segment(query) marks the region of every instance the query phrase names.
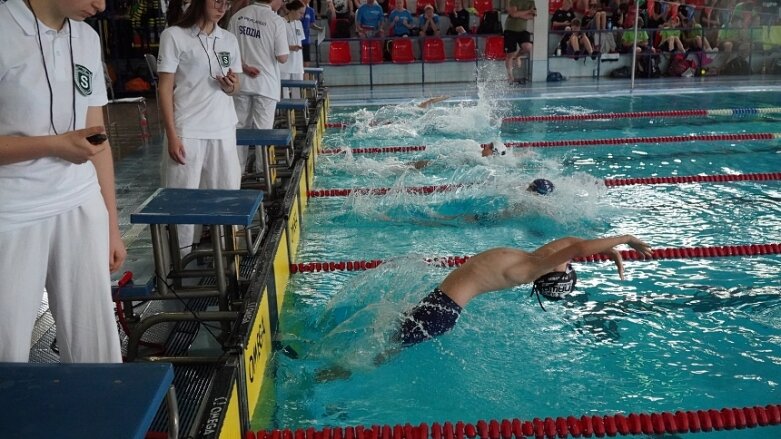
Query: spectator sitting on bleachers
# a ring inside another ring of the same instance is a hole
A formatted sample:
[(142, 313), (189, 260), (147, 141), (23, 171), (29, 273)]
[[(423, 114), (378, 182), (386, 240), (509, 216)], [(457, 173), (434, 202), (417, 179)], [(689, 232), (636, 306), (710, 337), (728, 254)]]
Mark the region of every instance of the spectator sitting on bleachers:
[(704, 31), (701, 25), (691, 20), (684, 19), (682, 28), (681, 41), (685, 47), (690, 51), (705, 51), (709, 52), (713, 50), (708, 39), (704, 36)]
[(721, 26), (720, 18), (718, 11), (714, 8), (718, 2), (718, 0), (706, 0), (705, 6), (700, 10), (699, 23), (704, 30), (704, 37), (715, 44), (718, 37), (718, 30)]
[(580, 23), (579, 19), (572, 20), (570, 28), (567, 28), (568, 32), (564, 34), (561, 43), (563, 53), (574, 56), (574, 60), (578, 60), (580, 56), (585, 52), (593, 59), (597, 59), (599, 52), (593, 50), (591, 42), (585, 33), (581, 32)]
[(382, 7), (376, 3), (376, 0), (367, 0), (366, 4), (361, 5), (356, 14), (356, 33), (362, 38), (382, 37), (384, 34), (383, 24), (384, 14)]
[(554, 13), (551, 20), (551, 30), (563, 30), (567, 27), (571, 25), (572, 20), (576, 19), (576, 16), (573, 10), (573, 5), (572, 0), (564, 0), (562, 4), (561, 8), (557, 9)]
[(451, 25), (446, 34), (455, 35), (467, 33), (469, 28), (470, 14), (463, 6), (463, 0), (454, 0), (454, 10), (450, 12), (449, 17)]
[(661, 38), (660, 39), (657, 48), (662, 51), (672, 52), (676, 50), (684, 53), (685, 50), (680, 38), (681, 34), (680, 28), (680, 19), (676, 14), (663, 24), (659, 30)]
[(351, 0), (327, 0), (327, 5), (330, 36), (332, 38), (351, 38), (351, 26), (354, 14), (353, 12)]
[(419, 21), (418, 26), (420, 29), (420, 35), (431, 36), (440, 36), (439, 20), (439, 16), (434, 13), (434, 7), (429, 4), (424, 7), (424, 13), (419, 17)]
[(391, 11), (388, 17), (389, 25), (389, 34), (396, 37), (405, 36), (409, 36), (412, 34), (412, 30), (415, 28), (412, 15), (404, 6), (404, 0), (398, 0), (393, 11)]
[[(655, 53), (655, 49), (649, 45), (649, 38), (648, 34), (644, 28), (644, 22), (642, 18), (638, 18), (638, 29), (636, 33), (637, 37), (637, 45), (636, 52), (638, 53), (650, 51), (651, 53)], [(630, 53), (634, 44), (635, 33), (632, 27), (623, 31), (622, 37), (621, 52), (626, 53)]]

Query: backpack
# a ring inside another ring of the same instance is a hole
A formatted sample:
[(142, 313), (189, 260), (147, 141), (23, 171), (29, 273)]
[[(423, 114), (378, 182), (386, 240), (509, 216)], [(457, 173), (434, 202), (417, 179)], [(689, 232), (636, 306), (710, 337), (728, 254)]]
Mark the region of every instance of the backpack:
[(639, 78), (657, 78), (661, 76), (661, 71), (659, 67), (659, 61), (658, 56), (649, 55), (649, 56), (638, 57), (636, 64), (636, 69), (635, 76)]
[(486, 11), (483, 15), (482, 19), (478, 27), (477, 34), (502, 34), (503, 30), (499, 17), (499, 11)]
[(747, 61), (743, 58), (738, 56), (730, 61), (721, 69), (720, 73), (723, 75), (746, 75), (750, 74), (750, 67)]
[(609, 75), (611, 78), (618, 79), (626, 79), (631, 77), (631, 70), (629, 66), (624, 66), (615, 69), (611, 71)]
[(674, 77), (680, 77), (689, 69), (695, 69), (697, 64), (693, 61), (687, 59), (685, 54), (681, 53), (675, 53), (671, 58), (667, 70), (667, 75)]

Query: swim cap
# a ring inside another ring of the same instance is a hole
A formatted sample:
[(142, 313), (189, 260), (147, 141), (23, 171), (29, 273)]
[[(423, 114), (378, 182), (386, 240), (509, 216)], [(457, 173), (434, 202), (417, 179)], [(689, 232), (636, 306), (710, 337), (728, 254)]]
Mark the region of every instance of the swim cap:
[(491, 143), (492, 147), (492, 151), (493, 155), (499, 155), (503, 156), (507, 153), (507, 149), (505, 145), (503, 143), (497, 142), (493, 142)]
[(527, 190), (535, 192), (541, 195), (546, 195), (550, 193), (554, 190), (555, 186), (550, 180), (544, 179), (536, 179), (528, 186)]
[(550, 272), (536, 279), (533, 284), (532, 293), (536, 293), (545, 297), (550, 300), (559, 300), (563, 298), (574, 290), (577, 279), (576, 273), (569, 263), (565, 272)]

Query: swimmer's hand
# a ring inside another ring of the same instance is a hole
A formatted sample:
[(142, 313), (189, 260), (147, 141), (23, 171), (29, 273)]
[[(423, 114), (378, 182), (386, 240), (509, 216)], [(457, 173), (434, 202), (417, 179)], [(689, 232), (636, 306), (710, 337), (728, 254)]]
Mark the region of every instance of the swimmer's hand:
[(646, 243), (631, 235), (629, 235), (629, 240), (627, 244), (646, 258), (650, 258), (653, 254), (653, 252), (649, 244)]
[(611, 249), (602, 253), (605, 256), (609, 259), (615, 262), (618, 273), (621, 280), (624, 280), (624, 272), (623, 259), (619, 251), (615, 249)]
[(324, 382), (328, 382), (336, 380), (343, 380), (351, 378), (351, 371), (341, 366), (335, 365), (324, 369), (320, 369), (315, 372), (315, 380), (320, 383)]

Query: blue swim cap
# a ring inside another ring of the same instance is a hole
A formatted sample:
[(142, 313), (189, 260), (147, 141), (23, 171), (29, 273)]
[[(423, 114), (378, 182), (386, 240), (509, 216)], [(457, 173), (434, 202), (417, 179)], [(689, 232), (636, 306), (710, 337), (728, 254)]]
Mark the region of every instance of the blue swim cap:
[(550, 181), (546, 179), (536, 179), (528, 186), (527, 190), (535, 192), (541, 195), (546, 195), (552, 192), (555, 188), (554, 184)]

